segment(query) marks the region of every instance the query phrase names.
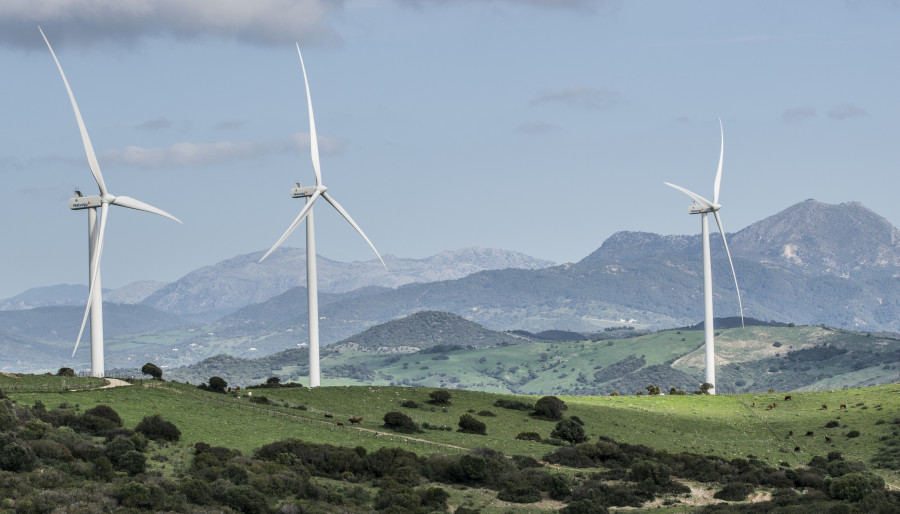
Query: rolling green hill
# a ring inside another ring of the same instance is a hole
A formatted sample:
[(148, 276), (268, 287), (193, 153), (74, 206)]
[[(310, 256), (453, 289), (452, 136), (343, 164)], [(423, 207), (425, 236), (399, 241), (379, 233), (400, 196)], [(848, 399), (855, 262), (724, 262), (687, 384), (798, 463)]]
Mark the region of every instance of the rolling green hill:
[[(554, 511), (589, 500), (605, 507), (630, 505), (676, 512), (690, 511), (718, 502), (711, 493), (728, 489), (725, 483), (740, 483), (745, 490), (731, 509), (752, 505), (763, 511), (792, 506), (799, 511), (895, 511), (900, 500), (880, 485), (899, 486), (900, 389), (897, 385), (791, 394), (761, 393), (709, 396), (562, 396), (564, 419), (581, 425), (587, 441), (578, 445), (550, 438), (561, 424), (502, 406), (514, 401), (535, 406), (539, 396), (513, 396), (474, 391), (450, 391), (449, 405), (429, 405), (431, 388), (371, 387), (269, 388), (222, 395), (179, 383), (145, 381), (132, 386), (97, 390), (28, 392), (28, 385), (43, 377), (0, 375), (0, 390), (9, 390), (8, 401), (0, 398), (0, 487), (5, 509), (22, 512), (44, 504), (79, 506), (89, 511), (111, 510), (198, 512), (237, 504), (228, 491), (248, 484), (263, 493), (261, 503), (249, 511), (373, 512), (409, 493), (418, 499), (437, 486), (446, 492), (430, 511), (447, 512), (465, 506), (485, 513)], [(103, 425), (79, 421), (84, 412), (100, 405), (111, 407), (123, 421), (114, 433), (127, 438), (144, 418), (158, 413), (181, 431), (177, 442), (143, 441), (140, 472), (118, 460), (101, 472), (99, 455), (115, 456), (111, 438), (80, 436)], [(419, 432), (403, 433), (384, 427), (387, 412), (401, 412), (419, 426)], [(484, 424), (484, 436), (457, 431), (458, 421), (469, 415)], [(11, 456), (27, 455), (32, 459), (20, 468)], [(530, 431), (542, 441), (516, 438)]]

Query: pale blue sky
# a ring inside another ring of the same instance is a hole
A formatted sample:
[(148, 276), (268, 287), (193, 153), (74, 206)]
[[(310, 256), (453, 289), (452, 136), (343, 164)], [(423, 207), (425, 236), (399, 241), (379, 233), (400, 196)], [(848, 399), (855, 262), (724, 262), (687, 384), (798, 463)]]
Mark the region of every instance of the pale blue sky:
[[(312, 184), (304, 92), (294, 40), (304, 52), (321, 143), (324, 182), (384, 254), (416, 258), (468, 246), (507, 248), (558, 262), (579, 261), (617, 230), (636, 230), (667, 234), (699, 233), (698, 219), (687, 214), (689, 198), (663, 185), (668, 180), (711, 198), (719, 147), (717, 116), (724, 119), (726, 146), (721, 202), (725, 229), (731, 233), (807, 198), (832, 203), (858, 200), (899, 226), (900, 92), (900, 3), (895, 1), (619, 2), (564, 0), (261, 0), (253, 2), (158, 0), (150, 13), (137, 1), (7, 0), (0, 4), (0, 173), (7, 210), (0, 234), (7, 243), (0, 255), (0, 299), (36, 286), (87, 282), (87, 215), (66, 208), (73, 186), (96, 195), (63, 83), (36, 27), (40, 24), (56, 50), (78, 101), (111, 193), (135, 197), (176, 214), (185, 224), (120, 208), (111, 209), (103, 262), (103, 287), (118, 287), (136, 280), (173, 280), (198, 267), (272, 246), (303, 205), (288, 196), (294, 180)], [(323, 202), (316, 215), (319, 254), (338, 260), (369, 260), (375, 256), (353, 230)], [(285, 245), (303, 247), (303, 230), (298, 230)]]

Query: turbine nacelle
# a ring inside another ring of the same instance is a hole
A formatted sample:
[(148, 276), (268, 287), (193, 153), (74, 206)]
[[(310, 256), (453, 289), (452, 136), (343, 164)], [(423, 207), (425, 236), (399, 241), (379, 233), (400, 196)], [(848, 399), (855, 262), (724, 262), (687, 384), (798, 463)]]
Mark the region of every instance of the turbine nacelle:
[(85, 196), (79, 195), (69, 200), (69, 208), (72, 210), (80, 210), (100, 207), (102, 202), (102, 197), (99, 195)]
[(689, 214), (696, 214), (713, 213), (721, 209), (721, 205), (717, 204), (711, 204), (707, 206), (701, 205), (695, 201), (689, 206), (688, 210)]
[(309, 186), (303, 187), (300, 183), (296, 183), (296, 187), (292, 188), (290, 193), (292, 198), (304, 198), (313, 196), (317, 191), (324, 193), (328, 188), (324, 186)]

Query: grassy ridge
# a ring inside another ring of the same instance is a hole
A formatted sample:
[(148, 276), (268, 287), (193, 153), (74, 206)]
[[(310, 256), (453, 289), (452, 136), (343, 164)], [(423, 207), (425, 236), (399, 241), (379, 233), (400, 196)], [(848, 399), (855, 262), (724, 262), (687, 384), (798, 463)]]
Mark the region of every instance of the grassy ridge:
[[(362, 446), (371, 450), (386, 446), (400, 446), (420, 454), (455, 453), (485, 446), (507, 453), (541, 458), (554, 447), (534, 442), (515, 440), (517, 433), (531, 430), (547, 438), (555, 423), (531, 418), (527, 413), (492, 406), (497, 399), (511, 396), (477, 391), (452, 391), (452, 404), (445, 409), (427, 404), (429, 388), (357, 386), (254, 390), (254, 396), (265, 395), (278, 406), (258, 406), (243, 398), (200, 391), (196, 387), (164, 382), (155, 387), (132, 386), (88, 391), (42, 392), (8, 392), (9, 397), (26, 406), (40, 400), (50, 409), (64, 402), (84, 410), (102, 403), (119, 411), (127, 427), (136, 425), (144, 416), (159, 413), (179, 427), (183, 435), (179, 445), (190, 446), (199, 441), (235, 448), (247, 453), (264, 444), (289, 437), (342, 446)], [(568, 404), (567, 416), (578, 415), (592, 441), (601, 436), (676, 453), (684, 451), (732, 458), (753, 455), (773, 465), (786, 463), (793, 467), (807, 464), (813, 456), (839, 451), (847, 458), (878, 466), (871, 460), (884, 437), (897, 430), (896, 420), (900, 415), (900, 384), (862, 389), (796, 393), (786, 402), (783, 394), (754, 394), (703, 396), (560, 397)], [(419, 423), (451, 427), (453, 431), (427, 430), (413, 436), (416, 440), (386, 431), (382, 426), (385, 412), (400, 410)], [(455, 432), (459, 416), (468, 412), (493, 411), (495, 417), (473, 414), (487, 425), (486, 437)], [(889, 470), (880, 471), (888, 483), (900, 486), (900, 476)], [(402, 400), (416, 400), (422, 407), (411, 410), (400, 406)], [(349, 426), (349, 417), (363, 417), (360, 426)], [(532, 402), (538, 397), (518, 396), (514, 398)], [(853, 429), (861, 434), (857, 437), (847, 437)], [(837, 427), (825, 428), (828, 422), (837, 422)]]

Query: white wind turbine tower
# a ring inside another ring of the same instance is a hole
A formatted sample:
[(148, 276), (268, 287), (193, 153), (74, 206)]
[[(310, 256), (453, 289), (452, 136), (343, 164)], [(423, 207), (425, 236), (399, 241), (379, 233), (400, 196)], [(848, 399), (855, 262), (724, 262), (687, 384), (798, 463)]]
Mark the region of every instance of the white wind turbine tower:
[(298, 182), (291, 191), (292, 198), (306, 198), (306, 204), (293, 222), (277, 242), (260, 258), (259, 263), (266, 259), (306, 218), (306, 249), (308, 304), (310, 388), (320, 386), (318, 307), (316, 259), (313, 213), (313, 204), (321, 196), (331, 205), (350, 223), (369, 245), (387, 270), (386, 265), (375, 247), (359, 226), (343, 208), (326, 192), (327, 188), (322, 183), (317, 138), (313, 110), (305, 66), (297, 43), (306, 91), (310, 129), (310, 146), (312, 162), (316, 179), (316, 186), (303, 187)]
[[(89, 293), (86, 309), (73, 352), (77, 351), (89, 314), (91, 321), (91, 375), (97, 377), (103, 377), (105, 373), (104, 361), (102, 307), (102, 298), (100, 274), (100, 266), (108, 208), (110, 204), (157, 214), (174, 220), (181, 223), (177, 218), (162, 210), (130, 197), (113, 195), (109, 193), (104, 182), (96, 156), (90, 141), (86, 128), (65, 74), (50, 44), (42, 30), (38, 27), (59, 70), (72, 105), (85, 150), (89, 167), (100, 191), (100, 195), (83, 196), (81, 191), (75, 190), (76, 196), (68, 201), (71, 210), (88, 210), (89, 232)], [(100, 211), (98, 220), (97, 211), (98, 207)]]
[(714, 185), (714, 198), (712, 202), (699, 195), (679, 186), (666, 182), (665, 184), (683, 192), (694, 200), (689, 208), (689, 214), (701, 214), (703, 269), (704, 313), (706, 377), (706, 382), (712, 385), (709, 394), (715, 394), (714, 330), (711, 266), (710, 258), (709, 225), (707, 214), (713, 213), (730, 263), (738, 298), (742, 324), (743, 327), (743, 312), (741, 298), (732, 259), (730, 254), (720, 216), (718, 212), (721, 207), (718, 201), (721, 182), (724, 151), (724, 132), (720, 118), (721, 146), (719, 163)]

